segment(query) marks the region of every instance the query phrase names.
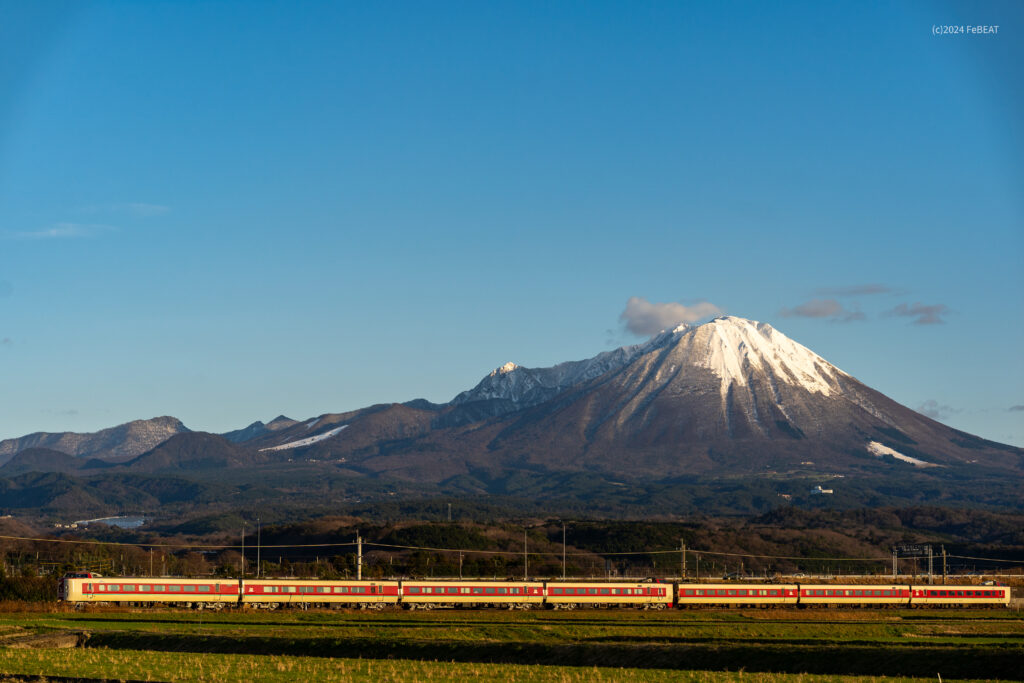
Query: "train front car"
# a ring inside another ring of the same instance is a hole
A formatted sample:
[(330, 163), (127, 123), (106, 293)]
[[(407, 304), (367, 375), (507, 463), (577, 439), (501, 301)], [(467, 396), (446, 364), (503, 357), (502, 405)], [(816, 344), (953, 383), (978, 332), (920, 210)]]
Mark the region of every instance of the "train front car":
[(799, 585), (799, 604), (803, 606), (866, 606), (875, 605), (906, 606), (910, 604), (912, 588), (908, 585), (850, 585), (824, 584), (822, 585)]
[(95, 578), (64, 578), (61, 598), (69, 603), (84, 604), (188, 604), (197, 606), (214, 605), (219, 607), (239, 602), (239, 581), (235, 579), (132, 578), (126, 577)]
[(1006, 586), (941, 586), (927, 585), (925, 586), (911, 586), (911, 605), (918, 606), (960, 608), (979, 607), (1008, 607), (1010, 600), (1010, 588)]
[(597, 606), (626, 606), (659, 609), (663, 609), (672, 605), (674, 591), (672, 584), (642, 582), (550, 582), (546, 584), (547, 592), (546, 603), (556, 608), (592, 607)]
[(714, 607), (745, 605), (795, 605), (798, 601), (798, 585), (776, 584), (741, 585), (731, 584), (682, 584), (678, 585), (677, 603), (681, 607), (707, 606)]
[(544, 584), (540, 582), (519, 582), (483, 581), (403, 580), (401, 584), (401, 602), (404, 607), (411, 609), (427, 609), (449, 607), (483, 607), (526, 608), (530, 606), (543, 604), (544, 598)]
[(246, 579), (243, 583), (242, 604), (273, 608), (286, 605), (352, 607), (379, 609), (397, 603), (399, 595), (399, 581), (302, 580), (286, 579)]

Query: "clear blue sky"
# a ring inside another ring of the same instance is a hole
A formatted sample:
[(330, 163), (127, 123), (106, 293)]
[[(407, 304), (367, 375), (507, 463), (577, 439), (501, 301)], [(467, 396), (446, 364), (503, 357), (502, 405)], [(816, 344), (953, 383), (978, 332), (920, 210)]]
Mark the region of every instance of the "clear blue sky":
[[(770, 323), (860, 379), (912, 408), (922, 407), (955, 427), (1005, 442), (1024, 443), (1024, 3), (977, 3), (467, 2), (461, 3), (53, 2), (0, 2), (0, 439), (36, 431), (93, 430), (137, 418), (174, 414), (194, 429), (222, 431), (282, 413), (298, 418), (418, 397), (444, 402), (508, 359), (532, 367), (577, 359), (638, 339), (620, 318), (631, 296), (675, 311), (707, 301), (718, 310)], [(997, 35), (934, 36), (935, 24), (999, 25)]]

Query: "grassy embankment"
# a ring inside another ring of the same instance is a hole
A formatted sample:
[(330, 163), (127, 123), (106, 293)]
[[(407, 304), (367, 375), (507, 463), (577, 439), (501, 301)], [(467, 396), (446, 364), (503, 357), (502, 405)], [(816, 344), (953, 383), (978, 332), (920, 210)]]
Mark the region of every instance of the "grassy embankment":
[(29, 612), (0, 614), (0, 632), (19, 628), (29, 632), (84, 631), (90, 635), (84, 648), (60, 650), (0, 650), (0, 671), (11, 674), (149, 680), (436, 680), (471, 677), (516, 680), (588, 681), (593, 680), (735, 680), (741, 670), (743, 681), (833, 680), (847, 676), (964, 679), (1024, 680), (1024, 619), (1019, 612), (1002, 610), (959, 612), (892, 610), (771, 610), (647, 613), (626, 611), (530, 612), (343, 613), (339, 612), (206, 613), (147, 610), (143, 611)]

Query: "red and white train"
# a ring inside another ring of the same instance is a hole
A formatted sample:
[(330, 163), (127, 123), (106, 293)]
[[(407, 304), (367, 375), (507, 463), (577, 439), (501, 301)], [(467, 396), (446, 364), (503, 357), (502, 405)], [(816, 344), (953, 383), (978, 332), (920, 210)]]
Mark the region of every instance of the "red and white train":
[(977, 586), (708, 583), (599, 581), (373, 580), (215, 579), (105, 577), (81, 572), (64, 577), (59, 588), (59, 599), (76, 604), (185, 604), (196, 607), (220, 607), (235, 605), (276, 608), (282, 606), (383, 608), (391, 605), (420, 610), (447, 607), (560, 608), (622, 606), (649, 609), (704, 607), (813, 606), (825, 607), (934, 606), (962, 608), (979, 607), (1007, 607), (1011, 598), (1009, 586)]

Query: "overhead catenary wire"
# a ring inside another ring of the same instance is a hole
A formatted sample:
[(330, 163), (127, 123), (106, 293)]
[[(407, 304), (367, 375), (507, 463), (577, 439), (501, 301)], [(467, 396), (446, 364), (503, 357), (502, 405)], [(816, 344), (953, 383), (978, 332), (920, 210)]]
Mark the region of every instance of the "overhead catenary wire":
[[(14, 540), (41, 543), (118, 546), (123, 547), (216, 550), (237, 550), (243, 547), (239, 544), (162, 543), (110, 541), (79, 539), (63, 539), (0, 535), (0, 540)], [(789, 560), (805, 562), (891, 562), (891, 556), (879, 557), (814, 557), (745, 553), (736, 553), (694, 549), (690, 548), (691, 552), (706, 556), (777, 560)], [(377, 548), (426, 552), (510, 556), (520, 557), (524, 555), (523, 550), (489, 550), (391, 544), (364, 541), (362, 545)], [(678, 554), (679, 548), (667, 549), (602, 552), (597, 551), (565, 553), (570, 557), (621, 557)], [(261, 544), (261, 548), (270, 549), (343, 548), (357, 545), (355, 541), (343, 542), (294, 544)], [(1024, 560), (1014, 560), (956, 555), (948, 555), (949, 558), (1013, 564), (1024, 564)], [(561, 556), (561, 551), (543, 551), (533, 550), (526, 554), (534, 557)], [(904, 557), (900, 559), (922, 559), (918, 557)]]

